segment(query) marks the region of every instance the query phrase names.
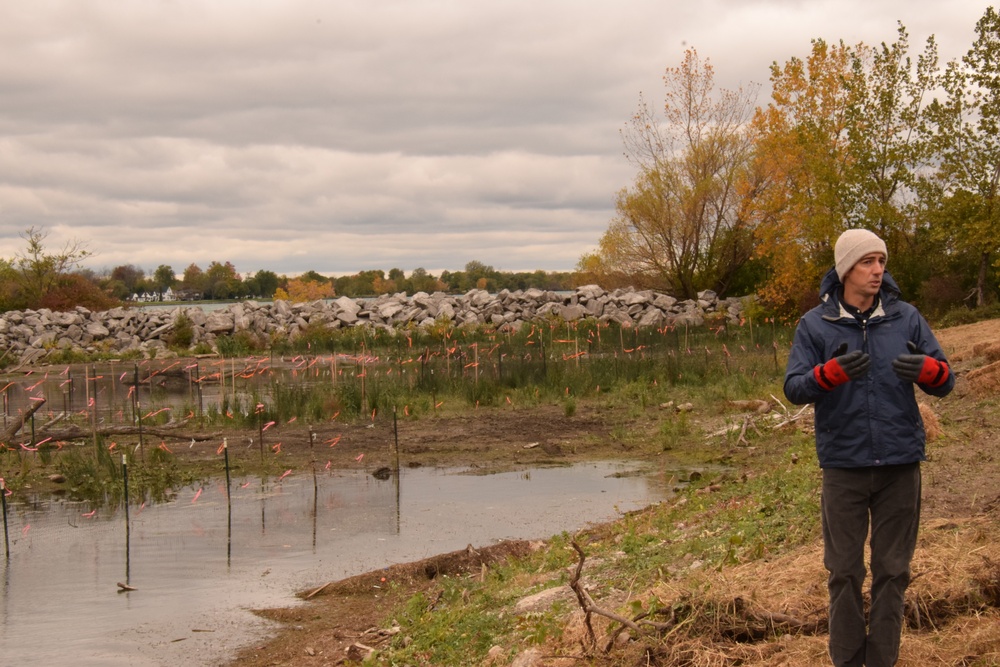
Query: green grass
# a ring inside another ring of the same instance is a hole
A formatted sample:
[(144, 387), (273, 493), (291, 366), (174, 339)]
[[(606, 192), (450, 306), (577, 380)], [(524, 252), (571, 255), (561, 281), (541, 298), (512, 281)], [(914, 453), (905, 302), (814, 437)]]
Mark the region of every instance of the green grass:
[[(436, 603), (430, 606), (427, 593), (411, 599), (397, 609), (387, 610), (386, 623), (395, 620), (404, 628), (398, 640), (369, 659), (368, 664), (454, 666), (483, 663), (491, 646), (505, 647), (508, 660), (520, 650), (559, 637), (576, 602), (561, 603), (542, 613), (517, 616), (511, 611), (515, 601), (546, 588), (567, 583), (578, 557), (569, 544), (575, 540), (586, 553), (585, 578), (600, 589), (591, 592), (598, 599), (603, 591), (631, 592), (628, 606), (611, 610), (628, 617), (666, 603), (644, 594), (658, 582), (706, 568), (716, 568), (776, 556), (819, 537), (819, 473), (814, 461), (812, 439), (793, 430), (774, 432), (747, 430), (748, 446), (720, 446), (717, 440), (706, 444), (693, 425), (693, 418), (683, 413), (663, 422), (656, 439), (669, 438), (689, 459), (701, 461), (709, 472), (680, 488), (675, 498), (576, 535), (555, 535), (543, 549), (526, 558), (489, 571), (485, 577), (458, 577), (441, 583)], [(680, 399), (709, 400), (703, 395), (680, 395)]]

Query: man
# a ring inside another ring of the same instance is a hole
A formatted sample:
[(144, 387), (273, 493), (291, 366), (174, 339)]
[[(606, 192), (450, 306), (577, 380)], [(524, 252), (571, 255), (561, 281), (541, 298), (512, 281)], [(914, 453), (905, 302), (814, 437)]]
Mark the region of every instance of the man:
[[(815, 439), (822, 476), (822, 523), (829, 594), (830, 655), (836, 667), (887, 667), (896, 664), (899, 652), (905, 591), (910, 581), (910, 565), (916, 542), (921, 493), (920, 461), (925, 460), (925, 432), (912, 385), (933, 396), (946, 396), (954, 386), (954, 376), (935, 337), (916, 308), (900, 299), (898, 287), (885, 270), (887, 255), (885, 243), (871, 231), (856, 229), (845, 231), (835, 243), (835, 265), (820, 282), (821, 304), (805, 314), (797, 326), (783, 385), (786, 397), (795, 404), (815, 403)], [(864, 546), (871, 527), (871, 605), (866, 626), (862, 589), (865, 577)]]

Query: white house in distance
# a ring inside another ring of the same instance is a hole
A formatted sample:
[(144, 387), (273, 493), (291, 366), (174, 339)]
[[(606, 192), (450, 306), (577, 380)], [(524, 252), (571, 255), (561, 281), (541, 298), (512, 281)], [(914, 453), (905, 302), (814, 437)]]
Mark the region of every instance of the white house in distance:
[(162, 296), (154, 292), (147, 293), (147, 292), (133, 294), (130, 299), (130, 301), (144, 303), (162, 301), (174, 301), (176, 298), (172, 289), (169, 286), (164, 292)]

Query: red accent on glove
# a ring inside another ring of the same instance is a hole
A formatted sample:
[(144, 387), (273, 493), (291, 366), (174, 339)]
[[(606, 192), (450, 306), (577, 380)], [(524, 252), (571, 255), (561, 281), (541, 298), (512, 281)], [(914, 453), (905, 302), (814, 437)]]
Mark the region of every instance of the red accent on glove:
[(937, 360), (930, 356), (925, 356), (924, 362), (916, 383), (932, 387), (938, 387), (945, 383), (949, 377), (950, 371), (948, 364)]
[(845, 383), (849, 380), (848, 376), (834, 357), (824, 364), (815, 366), (814, 371), (814, 375), (821, 388), (829, 392), (836, 387)]

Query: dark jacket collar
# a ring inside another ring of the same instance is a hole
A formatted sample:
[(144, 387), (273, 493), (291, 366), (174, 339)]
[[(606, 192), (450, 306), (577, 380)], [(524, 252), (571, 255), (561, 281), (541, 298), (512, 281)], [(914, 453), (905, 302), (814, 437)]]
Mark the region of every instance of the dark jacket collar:
[[(835, 268), (831, 268), (821, 280), (820, 295), (824, 312), (824, 318), (839, 318), (847, 312), (842, 310), (839, 296), (841, 292), (842, 284), (836, 272)], [(882, 285), (879, 294), (879, 301), (880, 309), (887, 313), (894, 309), (895, 304), (900, 295), (900, 288), (887, 270), (883, 275)]]

